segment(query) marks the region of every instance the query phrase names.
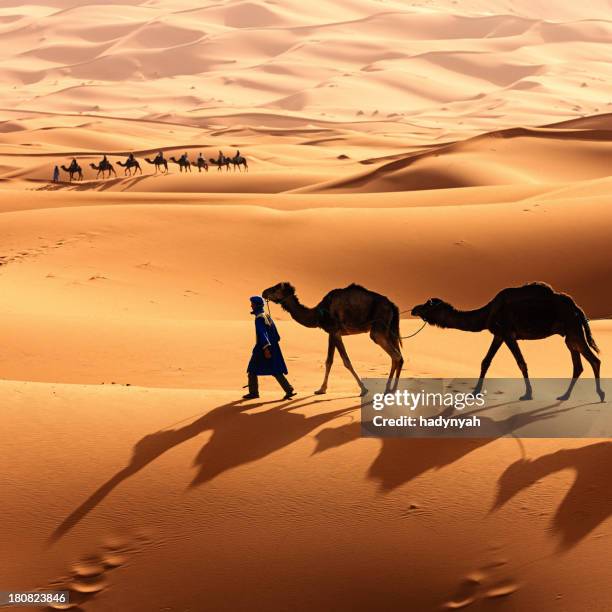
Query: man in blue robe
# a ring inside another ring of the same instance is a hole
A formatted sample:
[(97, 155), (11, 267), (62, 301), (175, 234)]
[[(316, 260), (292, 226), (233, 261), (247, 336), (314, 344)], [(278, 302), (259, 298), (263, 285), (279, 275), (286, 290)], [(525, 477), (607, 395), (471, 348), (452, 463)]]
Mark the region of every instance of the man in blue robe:
[(273, 376), (285, 392), (284, 399), (289, 399), (297, 394), (285, 376), (288, 372), (279, 344), (280, 336), (271, 317), (264, 312), (264, 299), (259, 296), (250, 297), (251, 311), (255, 318), (256, 342), (247, 368), (249, 393), (242, 399), (254, 399), (259, 397), (258, 376)]

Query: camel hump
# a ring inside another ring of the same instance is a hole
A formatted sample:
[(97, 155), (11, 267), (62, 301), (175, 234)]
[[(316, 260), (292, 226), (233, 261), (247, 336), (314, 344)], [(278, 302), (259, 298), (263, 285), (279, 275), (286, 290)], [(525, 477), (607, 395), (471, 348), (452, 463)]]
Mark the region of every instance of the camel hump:
[(529, 288), (535, 291), (543, 291), (547, 292), (551, 294), (555, 292), (550, 284), (543, 282), (538, 281), (532, 282), (524, 285), (525, 288)]
[(344, 288), (347, 290), (366, 291), (364, 292), (372, 293), (374, 292), (372, 292), (361, 285), (360, 285), (356, 283), (352, 283), (346, 287)]
[(540, 282), (532, 282), (521, 286), (505, 288), (498, 293), (492, 301), (495, 302), (518, 301), (516, 300), (551, 298), (556, 295), (558, 295), (550, 285)]
[(369, 310), (374, 309), (377, 304), (398, 308), (388, 297), (368, 289), (356, 283), (352, 283), (345, 287), (332, 290), (325, 296), (319, 305), (322, 309), (333, 308), (333, 304), (349, 303), (361, 305)]
[(344, 298), (350, 295), (358, 295), (360, 294), (364, 296), (366, 295), (370, 297), (384, 297), (356, 283), (352, 283), (344, 288), (337, 288), (330, 291), (326, 296), (327, 299)]

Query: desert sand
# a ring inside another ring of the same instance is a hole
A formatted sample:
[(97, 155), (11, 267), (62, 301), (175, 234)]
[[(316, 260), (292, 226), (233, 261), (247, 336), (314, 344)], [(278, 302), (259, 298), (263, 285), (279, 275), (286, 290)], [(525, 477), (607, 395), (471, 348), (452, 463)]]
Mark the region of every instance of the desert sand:
[[(312, 395), (322, 379), (327, 340), (324, 332), (301, 327), (272, 304), (297, 399), (283, 403), (273, 381), (263, 381), (261, 400), (239, 402), (254, 334), (247, 297), (283, 280), (293, 282), (303, 302), (312, 306), (329, 290), (355, 281), (390, 297), (403, 311), (435, 295), (461, 308), (477, 308), (504, 287), (540, 280), (572, 295), (588, 314), (602, 357), (602, 377), (612, 377), (611, 207), (612, 111), (609, 2), (569, 3), (549, 0), (381, 1), (122, 1), (41, 0), (31, 4), (0, 0), (0, 313), (1, 487), (0, 590), (68, 588), (76, 610), (133, 612), (227, 610), (432, 610), (578, 612), (611, 609), (612, 442), (592, 439), (384, 440), (360, 438), (357, 386), (337, 358), (327, 396)], [(405, 377), (475, 377), (491, 336), (429, 328), (404, 343)], [(233, 153), (238, 148), (249, 161), (249, 173), (229, 171), (156, 174), (143, 157)], [(521, 343), (533, 377), (569, 377), (572, 363), (561, 338)], [(388, 357), (364, 335), (345, 340), (354, 366), (362, 376), (387, 377)], [(53, 167), (76, 156), (84, 169), (85, 181), (50, 183)], [(502, 348), (489, 376), (519, 376), (510, 352)], [(143, 174), (127, 178), (116, 164), (132, 150), (143, 165)], [(119, 177), (101, 180), (88, 166), (107, 153)], [(421, 325), (404, 311), (400, 328), (406, 336)]]

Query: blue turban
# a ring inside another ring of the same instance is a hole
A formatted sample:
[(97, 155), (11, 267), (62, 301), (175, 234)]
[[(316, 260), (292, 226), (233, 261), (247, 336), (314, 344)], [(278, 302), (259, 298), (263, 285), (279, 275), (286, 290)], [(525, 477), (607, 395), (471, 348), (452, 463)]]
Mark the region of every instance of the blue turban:
[(256, 314), (264, 311), (264, 301), (262, 297), (260, 296), (252, 296), (251, 295), (250, 300), (252, 307), (253, 313)]

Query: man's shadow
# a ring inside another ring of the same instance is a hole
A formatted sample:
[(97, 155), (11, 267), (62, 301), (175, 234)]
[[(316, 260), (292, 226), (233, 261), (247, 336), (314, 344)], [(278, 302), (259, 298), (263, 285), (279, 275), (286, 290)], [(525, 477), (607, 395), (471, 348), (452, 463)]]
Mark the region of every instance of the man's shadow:
[(570, 469), (575, 472), (575, 480), (557, 509), (552, 520), (552, 530), (560, 537), (559, 550), (564, 551), (574, 546), (612, 515), (612, 442), (605, 441), (578, 448), (561, 450), (532, 460), (521, 459), (508, 467), (499, 479), (497, 496), (491, 511), (499, 509), (513, 497), (545, 477), (563, 470)]
[[(583, 406), (571, 406), (560, 410), (556, 410), (563, 402), (558, 402), (526, 412), (518, 413), (497, 421), (489, 417), (482, 416), (481, 412), (519, 402), (506, 402), (462, 414), (464, 418), (478, 414), (481, 421), (480, 431), (487, 431), (489, 438), (426, 438), (422, 437), (404, 438), (382, 438), (380, 451), (368, 470), (367, 477), (378, 482), (382, 492), (388, 492), (411, 481), (430, 470), (438, 470), (457, 461), (468, 454), (491, 443), (500, 437), (508, 435), (525, 426), (546, 419), (552, 419), (561, 414)], [(333, 428), (325, 428), (316, 434), (317, 445), (314, 452), (317, 453), (343, 445), (361, 437), (361, 424), (356, 422)], [(444, 417), (457, 416), (452, 405), (439, 414)]]
[[(191, 423), (178, 429), (161, 430), (146, 436), (135, 444), (129, 464), (102, 485), (65, 519), (55, 530), (51, 536), (51, 542), (57, 541), (75, 526), (123, 481), (141, 470), (164, 453), (206, 431), (213, 430), (212, 436), (197, 455), (194, 464), (200, 468), (190, 486), (195, 486), (210, 480), (223, 472), (243, 464), (258, 460), (296, 441), (326, 422), (354, 411), (358, 405), (308, 417), (292, 410), (334, 400), (330, 398), (302, 403), (294, 402), (264, 402), (244, 404), (240, 400), (219, 406)], [(271, 403), (278, 404), (269, 410), (247, 414), (246, 411), (260, 408)]]

